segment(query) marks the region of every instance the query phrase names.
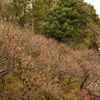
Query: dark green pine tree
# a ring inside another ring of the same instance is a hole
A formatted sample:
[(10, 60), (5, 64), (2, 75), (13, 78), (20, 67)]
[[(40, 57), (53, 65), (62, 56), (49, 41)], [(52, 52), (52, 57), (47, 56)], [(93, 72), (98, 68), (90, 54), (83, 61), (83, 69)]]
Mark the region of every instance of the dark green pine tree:
[(99, 19), (95, 11), (91, 6), (91, 5), (84, 2), (82, 1), (84, 0), (59, 0), (49, 11), (48, 17), (46, 21), (43, 26), (43, 34), (44, 34), (49, 37), (52, 37), (58, 40), (63, 41), (66, 39), (71, 39), (76, 41), (80, 39), (80, 41), (87, 37), (89, 33), (88, 31), (86, 34), (85, 30), (89, 30), (89, 26), (92, 26), (88, 24), (91, 22), (96, 22), (94, 23), (98, 22)]
[(78, 11), (78, 1), (80, 0), (63, 0), (58, 2), (50, 9), (47, 21), (46, 22), (43, 26), (44, 32), (43, 30), (44, 34), (46, 34), (48, 36), (52, 37), (59, 40), (64, 40), (66, 37), (71, 38), (78, 38), (80, 35), (81, 31), (82, 30), (78, 28), (78, 25), (80, 21), (79, 18), (80, 20), (80, 13)]

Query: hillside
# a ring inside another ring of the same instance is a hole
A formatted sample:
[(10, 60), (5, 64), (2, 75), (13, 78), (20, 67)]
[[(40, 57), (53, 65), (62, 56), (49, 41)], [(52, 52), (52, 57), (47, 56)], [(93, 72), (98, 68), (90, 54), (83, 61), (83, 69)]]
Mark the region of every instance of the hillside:
[(41, 35), (36, 35), (32, 34), (30, 30), (26, 28), (20, 29), (18, 27), (11, 24), (7, 24), (3, 25), (4, 24), (0, 25), (0, 100), (99, 100), (100, 98), (100, 59), (97, 51), (92, 49), (90, 50), (75, 50), (71, 48), (69, 48), (66, 44), (62, 43), (57, 43), (57, 41), (46, 37)]

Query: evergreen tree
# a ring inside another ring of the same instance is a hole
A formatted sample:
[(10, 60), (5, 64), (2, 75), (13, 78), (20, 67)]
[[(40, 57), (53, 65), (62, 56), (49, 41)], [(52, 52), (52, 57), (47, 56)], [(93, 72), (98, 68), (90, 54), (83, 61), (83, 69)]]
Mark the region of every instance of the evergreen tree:
[[(91, 22), (98, 24), (99, 24), (99, 20), (100, 20), (94, 9), (91, 5), (84, 2), (82, 1), (84, 0), (61, 0), (57, 2), (49, 11), (48, 17), (46, 21), (43, 26), (43, 34), (44, 34), (49, 37), (52, 37), (56, 39), (61, 41), (65, 41), (66, 39), (70, 39), (74, 41), (78, 41), (78, 43), (81, 42), (85, 42), (85, 40), (84, 39), (92, 33), (88, 33), (92, 30), (90, 29), (91, 25)], [(91, 41), (90, 39), (89, 41)]]
[(80, 15), (77, 8), (78, 8), (78, 3), (77, 5), (78, 0), (63, 0), (58, 2), (56, 3), (58, 4), (56, 4), (50, 9), (49, 14), (47, 21), (44, 25), (43, 28), (44, 26), (44, 33), (48, 36), (54, 37), (55, 38), (59, 40), (64, 40), (62, 39), (66, 38), (66, 36), (70, 38), (70, 37), (74, 38), (79, 37), (79, 35), (81, 32), (80, 28), (79, 30), (77, 26), (79, 22)]

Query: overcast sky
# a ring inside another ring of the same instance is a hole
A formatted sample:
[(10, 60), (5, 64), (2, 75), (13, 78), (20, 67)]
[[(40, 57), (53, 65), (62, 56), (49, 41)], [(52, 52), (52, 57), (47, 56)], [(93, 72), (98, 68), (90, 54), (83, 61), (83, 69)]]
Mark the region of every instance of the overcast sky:
[(100, 0), (84, 0), (84, 1), (93, 5), (96, 10), (96, 12), (99, 16), (100, 18)]

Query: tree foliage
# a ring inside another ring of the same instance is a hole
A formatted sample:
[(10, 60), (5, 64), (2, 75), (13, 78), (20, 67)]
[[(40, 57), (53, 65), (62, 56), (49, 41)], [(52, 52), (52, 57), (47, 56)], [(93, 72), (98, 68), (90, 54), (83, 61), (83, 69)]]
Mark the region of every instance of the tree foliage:
[[(97, 32), (100, 32), (100, 20), (93, 6), (84, 2), (82, 1), (84, 0), (0, 0), (0, 22), (4, 23), (6, 22), (17, 23), (22, 27), (26, 26), (29, 28), (31, 28), (33, 33), (42, 33), (49, 37), (52, 37), (60, 41), (68, 42), (71, 46), (81, 43), (82, 46), (78, 45), (77, 48), (89, 48), (95, 45), (96, 43), (95, 41), (97, 36)], [(43, 29), (41, 32), (41, 27), (43, 25)], [(44, 26), (43, 24), (44, 22)]]
[[(90, 30), (91, 32), (91, 21), (93, 25), (94, 23), (94, 26), (99, 26), (100, 24), (100, 20), (94, 9), (91, 5), (84, 2), (82, 1), (84, 0), (61, 0), (57, 2), (49, 11), (48, 17), (46, 21), (43, 26), (43, 34), (45, 34), (47, 36), (52, 37), (58, 40), (63, 41), (67, 38), (68, 39), (84, 41), (84, 37), (85, 38), (90, 35), (91, 35)], [(99, 30), (99, 28), (94, 30), (97, 30), (95, 31)], [(93, 31), (92, 32), (93, 34)]]
[(38, 28), (42, 24), (48, 13), (48, 11), (55, 2), (57, 0), (1, 0), (0, 3), (0, 21), (2, 22), (6, 22), (17, 23), (21, 26), (23, 27), (23, 26), (27, 25), (28, 27), (32, 27), (32, 26), (36, 28)]

